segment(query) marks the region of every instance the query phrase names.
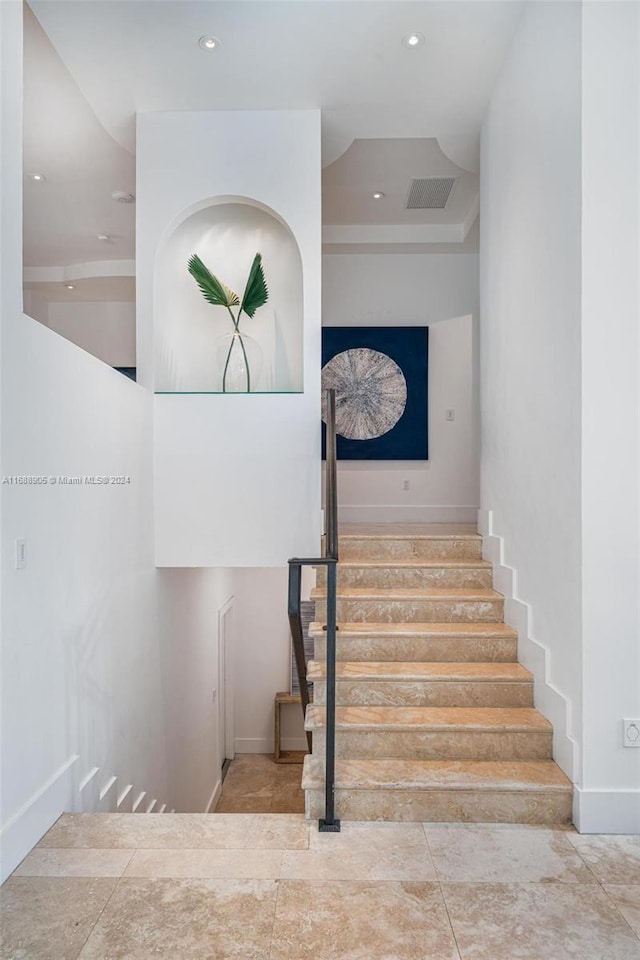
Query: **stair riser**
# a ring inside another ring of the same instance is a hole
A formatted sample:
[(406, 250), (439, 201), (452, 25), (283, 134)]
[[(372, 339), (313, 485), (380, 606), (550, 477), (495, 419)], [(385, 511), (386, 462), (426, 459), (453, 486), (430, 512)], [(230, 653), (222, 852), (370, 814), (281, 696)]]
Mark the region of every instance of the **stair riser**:
[[(533, 707), (533, 684), (529, 682), (451, 681), (396, 681), (346, 680), (337, 682), (337, 705), (383, 706), (486, 707)], [(326, 682), (314, 681), (314, 703), (326, 704)]]
[[(403, 730), (340, 730), (336, 731), (336, 756), (352, 759), (367, 759), (382, 758), (444, 760), (539, 760), (551, 758), (552, 740), (552, 731), (479, 731), (475, 732), (450, 730), (435, 731)], [(325, 732), (322, 728), (313, 731), (313, 754), (319, 756), (325, 756)]]
[[(472, 589), (492, 589), (492, 571), (488, 569), (465, 568), (461, 569), (441, 567), (431, 568), (418, 568), (414, 567), (406, 569), (389, 567), (373, 568), (362, 567), (350, 569), (345, 569), (338, 566), (338, 587), (389, 588), (397, 587), (405, 589), (417, 588)], [(318, 569), (316, 582), (318, 586), (326, 586), (326, 569)]]
[[(502, 823), (553, 824), (570, 823), (572, 815), (572, 792), (551, 791), (547, 793), (538, 791), (506, 792), (474, 791), (353, 790), (337, 788), (335, 793), (336, 815), (343, 820), (368, 821), (380, 820), (402, 822), (479, 822)], [(325, 816), (324, 790), (306, 790), (306, 815), (308, 819), (318, 819)]]
[[(454, 638), (447, 636), (416, 638), (386, 637), (341, 637), (338, 632), (337, 649), (337, 659), (345, 661), (448, 662), (515, 662), (517, 658), (517, 640), (513, 638)], [(314, 640), (315, 659), (322, 660), (326, 658), (326, 642), (325, 637)]]
[[(337, 617), (338, 621), (377, 623), (412, 623), (437, 622), (442, 623), (499, 622), (503, 620), (504, 608), (504, 600), (422, 600), (337, 599)], [(315, 621), (326, 624), (326, 600), (316, 600)]]
[(339, 555), (341, 560), (346, 561), (365, 559), (377, 561), (392, 560), (482, 559), (482, 539), (373, 539), (363, 538), (341, 539), (339, 543)]

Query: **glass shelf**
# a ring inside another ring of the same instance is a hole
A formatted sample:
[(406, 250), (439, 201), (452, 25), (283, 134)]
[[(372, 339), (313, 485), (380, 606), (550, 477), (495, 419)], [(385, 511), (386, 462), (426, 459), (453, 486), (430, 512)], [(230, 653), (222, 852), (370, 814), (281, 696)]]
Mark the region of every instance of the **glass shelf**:
[(248, 393), (245, 391), (211, 391), (201, 390), (203, 391), (156, 390), (154, 395), (177, 395), (226, 396), (230, 397), (245, 396), (272, 396), (295, 395), (303, 395), (304, 390), (294, 390), (286, 391), (282, 390), (274, 391), (252, 391)]

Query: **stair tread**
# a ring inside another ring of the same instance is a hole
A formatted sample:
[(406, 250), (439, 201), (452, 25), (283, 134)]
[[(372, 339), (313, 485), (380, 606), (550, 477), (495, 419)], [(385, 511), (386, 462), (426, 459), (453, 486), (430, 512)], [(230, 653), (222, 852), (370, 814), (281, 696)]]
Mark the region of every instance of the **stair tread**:
[[(496, 601), (503, 600), (504, 596), (493, 589), (472, 587), (466, 588), (416, 587), (405, 588), (397, 587), (338, 587), (337, 595), (338, 599), (379, 600), (416, 600), (487, 601)], [(311, 600), (326, 599), (327, 593), (325, 587), (315, 587), (311, 592)]]
[[(338, 623), (339, 637), (360, 636), (392, 636), (413, 637), (445, 635), (455, 637), (497, 637), (511, 639), (517, 638), (517, 631), (509, 625), (502, 622), (490, 622), (391, 622), (387, 623), (369, 622), (342, 622)], [(310, 636), (321, 638), (327, 634), (321, 622), (313, 622), (310, 626)]]
[[(340, 545), (345, 549), (338, 567), (338, 585), (337, 680), (336, 729), (338, 733), (335, 785), (338, 815), (344, 819), (423, 820), (513, 822), (569, 822), (573, 784), (552, 759), (552, 724), (532, 706), (533, 674), (516, 660), (518, 631), (502, 621), (504, 595), (493, 588), (493, 564), (482, 557), (482, 539), (474, 526), (395, 523), (340, 526)], [(302, 786), (307, 792), (307, 816), (321, 816), (324, 782), (325, 696), (327, 692), (325, 659), (327, 578), (324, 572), (310, 598), (317, 602), (316, 621), (308, 629), (318, 651), (308, 667), (309, 680), (316, 683), (317, 700), (306, 709), (305, 730), (313, 732), (316, 754), (305, 757)]]
[[(552, 724), (534, 708), (528, 707), (406, 707), (386, 706), (344, 706), (336, 708), (336, 728), (355, 730), (417, 730), (440, 731), (539, 732), (552, 732)], [(312, 731), (325, 727), (325, 707), (312, 703), (306, 710), (305, 730)]]
[[(514, 682), (533, 683), (533, 675), (518, 662), (494, 663), (450, 662), (339, 661), (336, 666), (337, 680), (351, 679), (355, 680), (396, 681), (400, 680), (415, 681), (472, 682)], [(308, 680), (324, 680), (326, 675), (325, 662), (313, 660), (308, 663)]]
[(432, 569), (444, 568), (457, 570), (466, 568), (486, 570), (492, 568), (491, 561), (470, 559), (453, 559), (447, 558), (426, 560), (399, 560), (391, 559), (385, 560), (371, 560), (367, 559), (339, 561), (338, 568), (358, 569), (363, 568), (398, 568), (403, 570), (419, 568)]
[(396, 531), (374, 532), (359, 532), (355, 531), (339, 532), (339, 542), (345, 541), (362, 540), (376, 541), (381, 540), (428, 540), (439, 541), (443, 540), (452, 541), (481, 541), (482, 537), (478, 533), (458, 532), (453, 531), (443, 532), (435, 530), (430, 532), (408, 532)]
[[(336, 789), (386, 790), (460, 790), (517, 792), (522, 791), (548, 791), (571, 792), (573, 784), (553, 760), (519, 761), (363, 759), (353, 760), (337, 758), (336, 763)], [(308, 755), (304, 761), (302, 786), (306, 789), (324, 789), (324, 765), (321, 759)]]

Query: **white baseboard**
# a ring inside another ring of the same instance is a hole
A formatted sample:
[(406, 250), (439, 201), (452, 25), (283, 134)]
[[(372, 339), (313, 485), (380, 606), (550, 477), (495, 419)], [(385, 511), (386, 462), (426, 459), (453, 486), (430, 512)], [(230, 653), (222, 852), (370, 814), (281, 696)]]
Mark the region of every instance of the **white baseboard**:
[(483, 557), (493, 563), (494, 588), (505, 596), (505, 621), (518, 630), (518, 659), (534, 674), (534, 695), (535, 707), (553, 724), (553, 755), (555, 760), (568, 777), (575, 783), (579, 768), (579, 747), (572, 735), (572, 703), (553, 683), (550, 677), (550, 650), (533, 637), (531, 628), (532, 618), (530, 605), (517, 596), (517, 569), (504, 564), (504, 539), (493, 532), (493, 516), (491, 510), (477, 510), (478, 531), (483, 536)]
[(204, 812), (209, 813), (213, 812), (217, 803), (221, 792), (222, 786), (222, 780), (219, 778), (214, 789)]
[(235, 738), (234, 743), (234, 754), (266, 754), (273, 753), (274, 747), (273, 740), (268, 738)]
[(574, 793), (574, 823), (578, 831), (585, 834), (599, 833), (608, 834), (640, 834), (640, 790), (592, 790), (576, 787)]
[[(273, 754), (274, 750), (274, 743), (272, 738), (236, 738), (234, 742), (234, 750), (236, 754)], [(307, 750), (308, 747), (306, 738), (281, 738), (281, 750)]]
[(478, 515), (478, 508), (474, 505), (410, 505), (385, 504), (381, 505), (339, 505), (339, 521), (343, 523), (348, 522), (374, 523), (395, 522), (452, 522), (475, 523)]
[(74, 769), (79, 759), (79, 755), (73, 755), (43, 783), (3, 825), (0, 834), (1, 863), (0, 868), (0, 884), (6, 879), (53, 824), (64, 810), (68, 808), (73, 791)]

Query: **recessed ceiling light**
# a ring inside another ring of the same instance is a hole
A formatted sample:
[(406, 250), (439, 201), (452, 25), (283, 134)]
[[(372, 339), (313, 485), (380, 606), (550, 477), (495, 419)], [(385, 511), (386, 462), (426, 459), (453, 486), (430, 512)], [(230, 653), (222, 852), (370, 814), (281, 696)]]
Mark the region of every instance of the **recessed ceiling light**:
[(198, 43), (201, 48), (205, 50), (209, 51), (214, 49), (220, 45), (220, 41), (218, 38), (211, 36), (203, 36), (199, 38)]
[(111, 239), (110, 235), (106, 234), (98, 234), (96, 238), (100, 241), (107, 242), (111, 240)]
[(40, 182), (44, 181), (46, 179), (44, 175), (38, 173), (34, 173), (29, 175), (29, 179), (33, 181)]
[(411, 49), (423, 44), (425, 41), (424, 35), (418, 32), (413, 32), (403, 37), (402, 43), (407, 47)]
[(380, 191), (376, 191), (372, 195), (374, 199), (380, 199), (384, 198), (385, 194), (384, 193)]
[(135, 195), (124, 191), (116, 191), (111, 194), (112, 199), (117, 202), (124, 203), (135, 203)]
[(75, 289), (75, 287), (73, 284), (69, 283), (65, 284), (66, 289), (71, 290)]

